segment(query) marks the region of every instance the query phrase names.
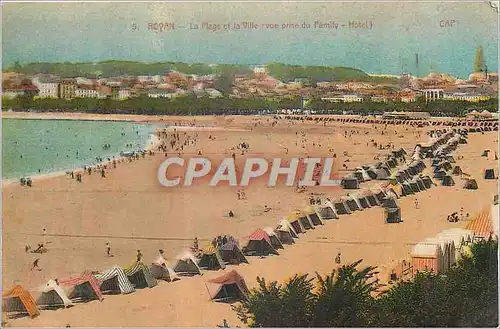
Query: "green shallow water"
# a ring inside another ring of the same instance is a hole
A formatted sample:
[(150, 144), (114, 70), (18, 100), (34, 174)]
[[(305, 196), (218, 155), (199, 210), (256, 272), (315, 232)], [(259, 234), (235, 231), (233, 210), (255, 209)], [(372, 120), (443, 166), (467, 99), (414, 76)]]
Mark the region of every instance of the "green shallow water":
[[(105, 161), (113, 156), (117, 156), (122, 151), (130, 151), (142, 149), (146, 146), (152, 133), (155, 129), (154, 125), (125, 122), (95, 121), (2, 119), (2, 167), (3, 179), (19, 178), (25, 175), (35, 175), (70, 170), (97, 163), (95, 157), (101, 157)], [(103, 149), (103, 144), (110, 144), (110, 149)], [(126, 146), (132, 143), (132, 147)]]

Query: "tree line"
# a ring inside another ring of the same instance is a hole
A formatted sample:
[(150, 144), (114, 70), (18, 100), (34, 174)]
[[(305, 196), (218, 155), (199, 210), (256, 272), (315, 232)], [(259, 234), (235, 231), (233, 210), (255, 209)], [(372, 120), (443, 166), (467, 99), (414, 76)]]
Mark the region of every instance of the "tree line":
[(473, 244), (470, 248), (470, 254), (466, 255), (443, 275), (438, 275), (431, 272), (418, 273), (412, 281), (400, 282), (380, 297), (373, 297), (372, 293), (377, 287), (377, 283), (373, 278), (377, 268), (369, 266), (358, 270), (361, 260), (349, 265), (344, 265), (324, 277), (317, 273), (313, 278), (306, 274), (298, 274), (281, 284), (275, 281), (270, 282), (258, 277), (258, 287), (251, 290), (248, 300), (242, 302), (233, 307), (241, 321), (251, 327), (494, 327), (498, 326), (498, 242), (492, 239)]

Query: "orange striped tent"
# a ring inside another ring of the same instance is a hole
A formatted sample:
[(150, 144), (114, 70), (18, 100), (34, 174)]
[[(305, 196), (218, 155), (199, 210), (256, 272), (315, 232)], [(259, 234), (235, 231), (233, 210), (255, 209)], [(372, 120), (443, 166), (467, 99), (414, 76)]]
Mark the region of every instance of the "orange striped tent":
[(11, 290), (7, 291), (2, 294), (2, 304), (3, 312), (23, 314), (27, 314), (32, 318), (37, 316), (41, 313), (32, 295), (21, 286), (16, 284)]
[(488, 239), (492, 236), (493, 232), (492, 218), (491, 213), (491, 208), (487, 208), (482, 211), (471, 221), (467, 224), (466, 229), (470, 230), (474, 232), (474, 237)]

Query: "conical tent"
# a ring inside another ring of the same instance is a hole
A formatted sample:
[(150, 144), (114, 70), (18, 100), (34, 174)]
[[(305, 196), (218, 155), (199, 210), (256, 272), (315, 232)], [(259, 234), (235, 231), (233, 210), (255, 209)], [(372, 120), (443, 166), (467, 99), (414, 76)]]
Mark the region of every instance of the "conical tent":
[(388, 173), (384, 168), (380, 168), (376, 170), (376, 179), (379, 180), (385, 180), (389, 178), (390, 173)]
[(361, 196), (356, 198), (358, 199), (360, 206), (361, 204), (362, 208), (367, 209), (365, 208), (370, 208), (371, 206), (366, 196)]
[(175, 272), (170, 268), (166, 265), (166, 262), (161, 263), (157, 262), (153, 262), (149, 267), (149, 269), (154, 278), (158, 280), (163, 280), (169, 282), (175, 281), (179, 279)]
[(278, 253), (272, 245), (271, 241), (268, 235), (263, 229), (258, 229), (251, 234), (251, 235), (247, 237), (248, 241), (246, 245), (243, 249), (244, 255), (261, 256), (266, 256), (270, 254), (274, 254), (278, 255)]
[(2, 312), (9, 313), (13, 316), (23, 315), (27, 315), (33, 318), (39, 315), (40, 311), (34, 299), (31, 294), (20, 285), (15, 285), (12, 289), (2, 292)]
[(327, 202), (327, 203), (323, 205), (319, 205), (317, 208), (317, 211), (322, 219), (326, 220), (331, 219), (338, 219), (338, 215), (337, 215), (333, 205), (331, 202)]
[(397, 208), (387, 208), (385, 209), (386, 217), (386, 222), (389, 223), (397, 223), (401, 222), (401, 211), (399, 207)]
[(353, 177), (345, 177), (341, 180), (341, 184), (344, 189), (359, 189), (359, 182), (357, 178)]
[(40, 294), (36, 301), (36, 302), (40, 309), (54, 309), (63, 307), (66, 308), (74, 305), (72, 301), (69, 299), (64, 290), (56, 281), (51, 279), (43, 286), (39, 290)]
[(434, 173), (434, 178), (441, 179), (442, 179), (447, 175), (445, 171), (443, 170), (439, 170), (439, 171)]
[(305, 209), (304, 212), (307, 216), (312, 224), (316, 226), (319, 225), (323, 225), (323, 222), (316, 212), (316, 210), (314, 207), (310, 206)]
[(288, 220), (290, 224), (293, 228), (296, 233), (305, 233), (306, 231), (300, 220), (300, 219), (302, 216), (302, 214), (298, 212), (295, 211), (288, 215), (286, 219)]
[(293, 227), (288, 220), (283, 218), (283, 219), (280, 220), (276, 228), (276, 229), (279, 233), (280, 231), (285, 232), (289, 232), (289, 235), (294, 239), (299, 237), (297, 233)]
[(484, 179), (495, 179), (495, 176), (494, 169), (487, 169), (485, 170)]
[(420, 178), (415, 178), (415, 182), (416, 182), (420, 191), (423, 191), (427, 189), (422, 179)]
[(99, 283), (93, 275), (90, 272), (86, 271), (78, 277), (71, 278), (59, 280), (59, 284), (65, 291), (68, 297), (74, 302), (87, 301), (95, 299), (102, 301), (103, 297), (101, 292)]
[(379, 204), (379, 203), (376, 197), (371, 193), (370, 193), (366, 195), (366, 198), (370, 205), (370, 206), (375, 207), (373, 206), (378, 206)]
[(445, 186), (454, 186), (455, 184), (454, 180), (453, 180), (452, 176), (448, 175), (447, 174), (444, 178), (443, 176), (442, 185)]
[(386, 197), (383, 204), (382, 203), (382, 207), (387, 208), (399, 208), (395, 199), (391, 197)]
[(346, 214), (350, 214), (351, 212), (351, 211), (348, 206), (347, 206), (345, 202), (341, 201), (338, 201), (334, 203), (335, 211), (336, 209), (337, 214), (342, 215)]
[(357, 200), (351, 197), (349, 197), (344, 200), (344, 201), (348, 207), (351, 211), (358, 211), (363, 210), (362, 206), (357, 202)]
[(470, 189), (474, 190), (478, 189), (478, 185), (475, 179), (467, 179), (464, 181), (463, 188), (466, 189)]
[(249, 290), (243, 278), (235, 269), (217, 278), (208, 281), (207, 288), (210, 294), (210, 299), (217, 301), (222, 301), (234, 299), (235, 300), (243, 300), (247, 299), (249, 294)]
[(157, 281), (152, 274), (149, 269), (144, 263), (140, 261), (135, 261), (132, 265), (128, 267), (123, 269), (124, 272), (129, 280), (133, 285), (136, 289), (147, 288), (151, 288), (157, 285)]
[(113, 266), (113, 267), (101, 273), (98, 273), (94, 275), (100, 284), (100, 288), (103, 293), (112, 294), (120, 293), (123, 294), (127, 294), (135, 291), (135, 289), (124, 272), (123, 269), (117, 266)]
[(201, 274), (201, 271), (197, 264), (198, 260), (191, 253), (187, 252), (185, 252), (185, 253), (179, 256), (177, 260), (176, 264), (173, 269), (178, 275), (183, 275), (190, 276), (197, 275)]
[(264, 230), (268, 235), (270, 239), (271, 243), (272, 246), (276, 249), (284, 249), (284, 247), (281, 241), (278, 237), (274, 230), (271, 228), (265, 228)]
[(432, 179), (428, 176), (424, 176), (423, 178), (422, 176), (422, 180), (426, 188), (428, 189), (432, 187), (433, 183)]
[(206, 270), (214, 270), (225, 269), (225, 264), (221, 257), (217, 248), (210, 244), (203, 249), (202, 254), (198, 263), (199, 268)]
[(248, 263), (248, 261), (239, 247), (236, 240), (235, 239), (231, 239), (225, 244), (220, 247), (219, 248), (219, 252), (220, 250), (222, 260), (226, 263), (231, 264)]

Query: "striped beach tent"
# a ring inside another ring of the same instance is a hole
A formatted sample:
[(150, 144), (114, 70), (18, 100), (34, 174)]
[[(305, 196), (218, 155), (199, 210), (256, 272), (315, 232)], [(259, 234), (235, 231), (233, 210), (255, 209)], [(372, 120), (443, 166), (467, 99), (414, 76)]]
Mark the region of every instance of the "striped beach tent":
[(412, 273), (414, 276), (417, 272), (430, 271), (437, 273), (441, 273), (443, 269), (442, 267), (443, 263), (443, 252), (440, 245), (438, 244), (419, 243), (413, 247), (411, 252), (412, 262)]
[(111, 294), (117, 293), (126, 294), (136, 291), (135, 290), (132, 284), (129, 280), (123, 269), (117, 266), (114, 266), (101, 273), (95, 274), (95, 278), (99, 281), (101, 292)]
[(123, 269), (124, 272), (134, 287), (139, 289), (148, 287), (151, 288), (157, 285), (157, 281), (152, 274), (149, 269), (144, 263), (140, 261), (135, 261), (132, 265), (128, 267)]
[(62, 287), (54, 280), (50, 279), (46, 284), (39, 288), (40, 295), (38, 297), (36, 301), (40, 309), (53, 309), (63, 307), (65, 308), (73, 306), (72, 301), (68, 297)]
[(305, 233), (306, 231), (305, 227), (303, 225), (300, 220), (301, 216), (301, 214), (297, 212), (292, 212), (284, 219), (287, 220), (293, 228), (296, 233)]
[(323, 225), (323, 221), (322, 220), (316, 211), (315, 207), (311, 206), (308, 207), (304, 209), (304, 214), (308, 217), (310, 222), (314, 225), (316, 226), (319, 225)]
[(31, 294), (20, 285), (15, 285), (13, 288), (7, 291), (3, 292), (2, 297), (2, 312), (10, 313), (14, 316), (26, 314), (33, 318), (39, 315), (40, 311), (34, 299)]
[(94, 299), (99, 299), (97, 300), (102, 301), (103, 297), (101, 292), (99, 283), (93, 275), (90, 272), (86, 271), (78, 277), (63, 279), (59, 280), (59, 285), (63, 287), (68, 296), (73, 302), (86, 301)]

